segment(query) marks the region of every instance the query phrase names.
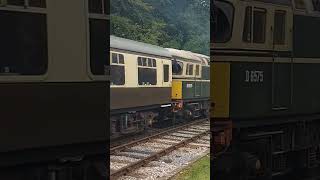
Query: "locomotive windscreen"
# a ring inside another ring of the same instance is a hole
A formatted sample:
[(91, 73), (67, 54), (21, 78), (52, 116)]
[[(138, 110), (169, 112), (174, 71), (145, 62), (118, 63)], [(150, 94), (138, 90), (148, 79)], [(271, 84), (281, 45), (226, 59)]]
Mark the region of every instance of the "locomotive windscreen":
[(172, 64), (172, 73), (175, 75), (182, 75), (183, 71), (183, 63), (179, 61), (174, 60)]
[(216, 1), (215, 3), (216, 7), (213, 12), (214, 12), (214, 17), (212, 23), (212, 27), (213, 31), (211, 31), (211, 39), (212, 37), (213, 42), (222, 43), (227, 41), (231, 38), (232, 32), (233, 17), (234, 9), (232, 5), (230, 3), (222, 1)]

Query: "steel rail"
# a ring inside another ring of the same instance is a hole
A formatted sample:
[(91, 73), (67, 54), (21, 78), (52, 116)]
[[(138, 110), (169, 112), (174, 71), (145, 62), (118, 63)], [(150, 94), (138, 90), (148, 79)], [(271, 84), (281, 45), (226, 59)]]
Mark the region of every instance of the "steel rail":
[(153, 134), (149, 136), (136, 140), (132, 141), (128, 143), (110, 148), (110, 155), (112, 155), (118, 152), (128, 148), (132, 147), (141, 143), (143, 143), (151, 140), (164, 135), (183, 129), (187, 127), (193, 126), (197, 124), (204, 123), (202, 122), (208, 121), (208, 122), (210, 121), (206, 118), (207, 119), (203, 119), (195, 121), (191, 123), (190, 123), (180, 126), (168, 129), (155, 134)]
[(118, 178), (131, 172), (136, 169), (141, 167), (146, 164), (150, 162), (158, 159), (163, 156), (168, 154), (173, 151), (188, 144), (189, 143), (194, 141), (210, 133), (210, 130), (206, 130), (205, 132), (202, 132), (197, 135), (193, 136), (182, 141), (158, 152), (156, 152), (147, 157), (142, 159), (138, 161), (113, 172), (111, 172), (110, 177), (111, 180)]

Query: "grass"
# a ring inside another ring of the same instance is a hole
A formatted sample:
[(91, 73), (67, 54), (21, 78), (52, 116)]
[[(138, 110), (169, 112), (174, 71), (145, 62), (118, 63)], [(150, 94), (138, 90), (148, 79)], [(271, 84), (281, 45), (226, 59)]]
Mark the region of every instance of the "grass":
[(209, 180), (210, 178), (210, 159), (209, 155), (206, 155), (206, 156), (200, 159), (194, 163), (186, 169), (179, 173), (174, 179), (175, 180)]

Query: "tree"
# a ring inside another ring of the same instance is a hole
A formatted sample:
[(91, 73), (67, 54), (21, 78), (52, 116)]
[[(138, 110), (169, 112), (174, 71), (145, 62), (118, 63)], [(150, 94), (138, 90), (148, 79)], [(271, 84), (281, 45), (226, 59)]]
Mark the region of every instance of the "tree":
[(111, 0), (111, 34), (122, 37), (165, 47), (187, 50), (208, 55), (209, 54), (210, 24), (210, 11), (209, 0), (131, 0)]

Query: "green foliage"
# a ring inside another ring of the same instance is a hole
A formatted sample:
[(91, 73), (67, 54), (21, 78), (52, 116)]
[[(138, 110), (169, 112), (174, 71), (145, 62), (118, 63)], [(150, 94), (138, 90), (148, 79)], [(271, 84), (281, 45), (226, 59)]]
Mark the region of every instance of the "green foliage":
[(210, 15), (209, 0), (111, 0), (111, 34), (121, 37), (144, 42), (164, 47), (168, 47), (187, 50), (208, 55), (209, 55), (210, 23)]

